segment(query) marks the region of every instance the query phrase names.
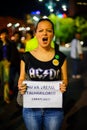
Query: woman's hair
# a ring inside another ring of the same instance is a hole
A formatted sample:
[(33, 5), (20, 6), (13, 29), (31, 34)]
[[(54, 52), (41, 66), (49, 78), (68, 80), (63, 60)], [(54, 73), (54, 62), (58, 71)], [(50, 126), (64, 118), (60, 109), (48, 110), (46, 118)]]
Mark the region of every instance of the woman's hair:
[(40, 22), (49, 21), (47, 22), (51, 23), (53, 31), (54, 34), (54, 25), (52, 21), (50, 19), (46, 18), (41, 18), (38, 22), (35, 28), (35, 32), (36, 32), (38, 25)]

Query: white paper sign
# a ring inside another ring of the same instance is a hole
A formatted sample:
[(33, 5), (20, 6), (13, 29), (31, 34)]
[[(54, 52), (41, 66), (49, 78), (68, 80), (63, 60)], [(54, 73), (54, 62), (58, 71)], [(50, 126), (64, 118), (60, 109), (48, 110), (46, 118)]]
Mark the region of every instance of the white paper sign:
[(27, 86), (27, 90), (25, 94), (23, 96), (23, 106), (26, 108), (62, 108), (62, 94), (60, 90), (59, 89), (59, 84), (63, 82), (61, 81), (24, 81), (23, 84), (24, 82)]

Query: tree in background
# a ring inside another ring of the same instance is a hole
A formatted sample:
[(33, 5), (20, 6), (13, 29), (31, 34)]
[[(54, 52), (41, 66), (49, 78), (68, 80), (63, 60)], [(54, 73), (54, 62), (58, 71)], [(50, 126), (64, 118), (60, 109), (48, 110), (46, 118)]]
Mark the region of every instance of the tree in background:
[(81, 17), (80, 18), (79, 16), (75, 18), (75, 25), (77, 29), (77, 32), (81, 32), (82, 36), (82, 40), (83, 40), (87, 39), (87, 20), (85, 18)]
[(83, 33), (82, 34), (82, 39), (83, 41), (86, 37), (87, 39), (87, 20), (82, 17), (71, 18), (71, 17), (60, 18), (54, 14), (50, 14), (49, 17), (49, 19), (51, 19), (55, 26), (55, 38), (57, 42), (57, 40), (61, 43), (59, 44), (70, 42), (72, 39), (74, 35), (75, 31)]

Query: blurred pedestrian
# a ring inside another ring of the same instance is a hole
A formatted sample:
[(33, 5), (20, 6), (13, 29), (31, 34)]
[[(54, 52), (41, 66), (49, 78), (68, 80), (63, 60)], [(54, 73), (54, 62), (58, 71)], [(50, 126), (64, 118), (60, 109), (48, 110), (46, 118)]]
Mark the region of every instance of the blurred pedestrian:
[(74, 39), (72, 39), (71, 44), (70, 56), (72, 60), (72, 78), (76, 79), (81, 78), (80, 65), (81, 61), (83, 58), (83, 53), (82, 46), (80, 42), (81, 38), (81, 34), (77, 32), (76, 31)]
[(31, 30), (25, 32), (25, 36), (24, 40), (21, 41), (24, 43), (24, 44), (26, 48), (26, 45), (30, 40), (31, 39), (34, 37), (33, 31)]
[(25, 47), (21, 40), (22, 36), (22, 33), (19, 31), (15, 31), (12, 37), (14, 39), (12, 39), (15, 43), (18, 51), (20, 55), (21, 58), (22, 53), (26, 52), (25, 51)]
[(12, 44), (12, 48), (11, 59), (10, 74), (9, 79), (10, 88), (11, 98), (13, 98), (17, 93), (17, 84), (20, 72), (20, 60), (22, 55), (25, 51), (25, 47), (23, 43), (22, 44), (21, 39), (22, 35), (21, 32), (17, 31), (15, 31), (13, 35), (11, 40)]
[[(62, 82), (59, 87), (62, 94), (63, 93), (67, 90), (66, 89), (68, 83), (67, 76), (67, 63), (66, 56), (61, 52), (58, 49), (54, 48), (51, 47), (51, 43), (53, 39), (54, 35), (54, 26), (50, 19), (40, 19), (40, 20), (37, 24), (35, 32), (35, 35), (37, 39), (38, 43), (38, 47), (32, 51), (29, 52), (29, 51), (24, 54), (21, 60), (21, 66), (20, 75), (18, 83), (18, 88), (21, 94), (23, 94), (26, 92), (27, 86), (22, 84), (25, 79), (26, 81), (26, 74), (28, 74), (30, 80), (37, 81), (45, 81), (43, 82), (50, 81), (58, 81), (62, 80)], [(60, 130), (64, 117), (64, 115), (63, 108), (41, 108), (27, 108), (23, 107), (23, 118), (25, 122), (27, 130), (43, 130), (41, 129), (48, 130)], [(55, 71), (55, 74), (52, 73)]]
[(4, 100), (6, 103), (10, 103), (9, 90), (10, 92), (9, 87), (9, 75), (10, 67), (11, 61), (10, 63), (11, 53), (11, 42), (9, 38), (9, 31), (5, 28), (3, 28), (0, 32), (0, 76), (1, 84), (0, 89), (1, 93), (4, 93), (2, 95), (4, 96)]
[[(3, 97), (4, 95), (4, 100), (6, 103), (10, 103), (11, 101), (11, 97), (13, 96), (14, 92), (14, 86), (16, 71), (19, 75), (20, 71), (20, 57), (16, 44), (10, 39), (9, 32), (7, 29), (8, 28), (3, 28), (0, 32), (0, 83), (1, 81), (0, 88), (0, 95), (1, 93)], [(17, 85), (16, 83), (16, 87), (17, 89)]]

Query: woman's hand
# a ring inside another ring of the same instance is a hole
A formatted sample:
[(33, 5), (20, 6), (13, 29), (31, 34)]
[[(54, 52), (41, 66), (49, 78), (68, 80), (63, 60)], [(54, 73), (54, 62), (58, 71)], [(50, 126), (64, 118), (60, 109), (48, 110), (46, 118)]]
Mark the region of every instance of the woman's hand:
[(22, 95), (23, 94), (25, 93), (27, 88), (26, 84), (23, 84), (23, 81), (25, 80), (19, 80), (18, 83), (18, 89)]
[(61, 84), (60, 82), (60, 90), (63, 94), (66, 90), (67, 86), (64, 82), (64, 80)]

